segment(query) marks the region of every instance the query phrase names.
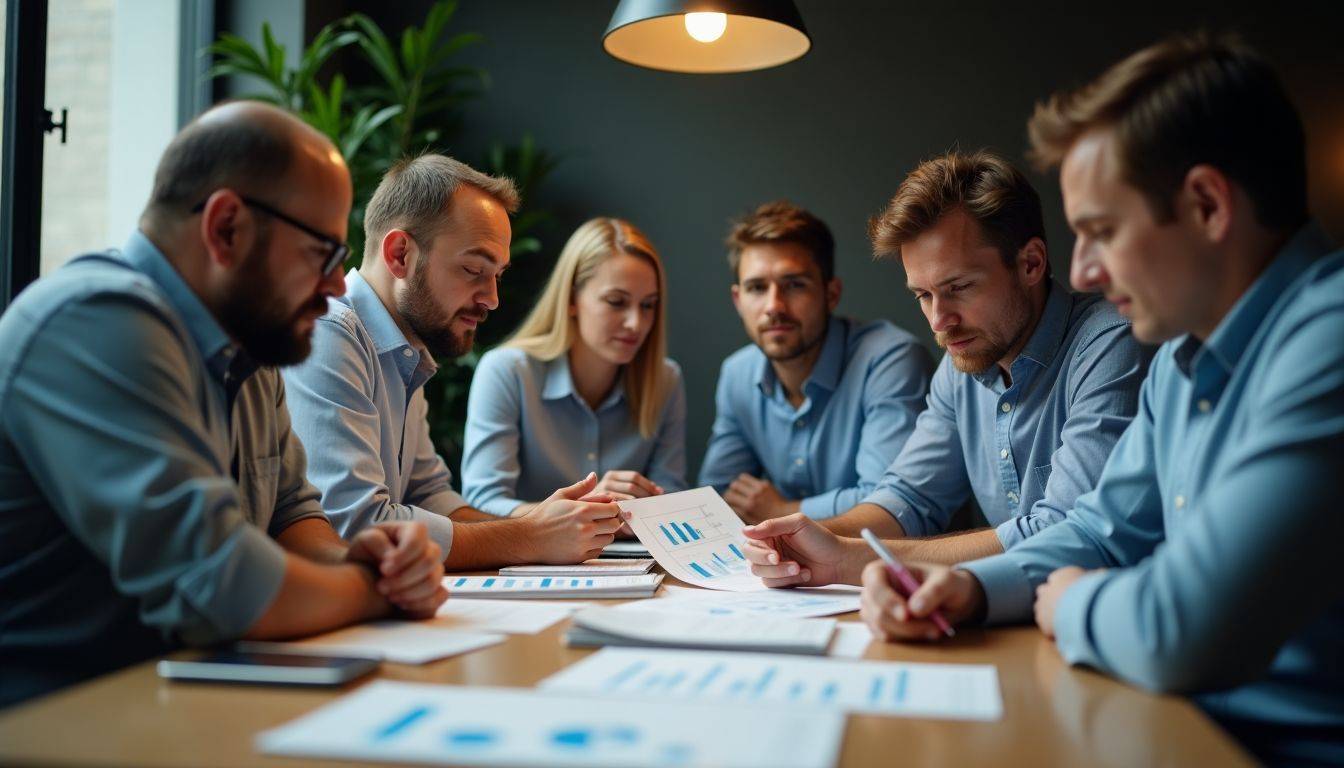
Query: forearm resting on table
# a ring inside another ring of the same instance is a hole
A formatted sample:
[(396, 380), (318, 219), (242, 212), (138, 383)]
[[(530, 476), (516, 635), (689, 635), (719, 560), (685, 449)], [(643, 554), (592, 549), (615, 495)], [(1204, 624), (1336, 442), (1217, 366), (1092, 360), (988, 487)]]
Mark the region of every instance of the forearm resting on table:
[(904, 561), (953, 565), (999, 554), (1004, 551), (995, 529), (985, 528), (972, 531), (963, 531), (922, 539), (905, 539), (889, 542), (888, 546)]
[[(502, 519), (499, 516), (488, 513), (469, 506), (463, 506), (451, 512), (448, 516), (452, 521), (462, 523), (471, 523), (495, 521)], [(518, 514), (515, 509), (514, 515)]]
[(893, 515), (883, 508), (875, 504), (861, 503), (843, 514), (836, 517), (819, 521), (821, 525), (837, 535), (848, 537), (858, 537), (865, 527), (881, 538), (904, 538), (905, 531)]
[(357, 564), (330, 565), (312, 562), (300, 556), (288, 554), (285, 561), (284, 578), (280, 590), (262, 615), (245, 634), (244, 638), (261, 640), (293, 638), (329, 630), (385, 615), (391, 611), (390, 605), (376, 592), (374, 573)]
[(536, 556), (534, 544), (531, 540), (532, 531), (526, 521), (518, 518), (495, 518), (475, 524), (454, 525), (452, 546), (445, 561), (445, 569), (451, 572), (496, 567), (507, 565), (533, 563)]
[(345, 561), (349, 546), (335, 531), (326, 519), (310, 518), (293, 523), (278, 534), (274, 539), (287, 551), (318, 563), (335, 564)]

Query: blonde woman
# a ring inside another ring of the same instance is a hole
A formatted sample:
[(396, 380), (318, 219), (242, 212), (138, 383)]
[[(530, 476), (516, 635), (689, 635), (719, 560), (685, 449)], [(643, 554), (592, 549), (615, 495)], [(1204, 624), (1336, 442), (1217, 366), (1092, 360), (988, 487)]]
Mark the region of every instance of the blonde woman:
[(480, 359), (470, 390), (462, 474), (464, 496), (475, 508), (501, 516), (524, 514), (553, 490), (595, 471), (601, 482), (595, 490), (642, 497), (685, 488), (685, 395), (679, 366), (665, 357), (664, 276), (661, 261), (647, 238), (627, 221), (597, 217), (581, 225), (566, 243), (542, 296), (527, 319), (506, 343)]

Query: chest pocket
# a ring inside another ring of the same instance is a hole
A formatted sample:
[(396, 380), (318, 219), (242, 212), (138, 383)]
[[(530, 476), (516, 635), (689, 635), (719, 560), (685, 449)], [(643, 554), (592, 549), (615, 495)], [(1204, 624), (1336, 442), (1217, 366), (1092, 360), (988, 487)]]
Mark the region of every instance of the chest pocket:
[(243, 467), (240, 479), (240, 498), (244, 517), (250, 522), (264, 531), (268, 529), (277, 499), (278, 479), (281, 461), (279, 455), (252, 459)]
[(1033, 473), (1037, 482), (1037, 486), (1040, 490), (1039, 495), (1043, 497), (1045, 489), (1050, 478), (1052, 466), (1050, 463), (1033, 468)]

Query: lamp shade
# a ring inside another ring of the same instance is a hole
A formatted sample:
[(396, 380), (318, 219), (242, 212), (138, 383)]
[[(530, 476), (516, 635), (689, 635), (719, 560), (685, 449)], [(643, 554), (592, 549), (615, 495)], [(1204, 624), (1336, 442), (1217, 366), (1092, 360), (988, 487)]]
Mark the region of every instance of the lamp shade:
[(603, 48), (613, 57), (638, 66), (667, 71), (701, 74), (743, 72), (776, 66), (796, 59), (807, 53), (812, 44), (793, 0), (621, 0), (603, 37)]

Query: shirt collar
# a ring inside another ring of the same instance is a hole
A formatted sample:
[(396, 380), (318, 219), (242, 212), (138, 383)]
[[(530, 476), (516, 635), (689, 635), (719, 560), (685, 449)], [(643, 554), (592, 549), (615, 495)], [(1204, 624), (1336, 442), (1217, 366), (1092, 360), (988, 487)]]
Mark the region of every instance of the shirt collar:
[(1297, 232), (1269, 263), (1262, 273), (1222, 319), (1205, 342), (1189, 334), (1178, 343), (1174, 353), (1175, 362), (1187, 378), (1207, 357), (1221, 369), (1225, 379), (1231, 375), (1266, 315), (1290, 284), (1317, 259), (1335, 247), (1318, 222), (1312, 221)]
[[(1042, 369), (1048, 369), (1067, 334), (1073, 302), (1073, 294), (1052, 277), (1047, 284), (1047, 294), (1041, 317), (1024, 347), (1009, 366), (1014, 384), (1021, 378), (1021, 361), (1033, 362)], [(999, 366), (996, 362), (986, 370), (972, 375), (981, 384), (992, 389), (1000, 386), (1002, 378)]]
[[(123, 259), (159, 286), (168, 302), (174, 309), (191, 335), (211, 372), (216, 378), (222, 380), (224, 375), (242, 351), (163, 254), (143, 233), (137, 230), (129, 238), (122, 251)], [(255, 370), (255, 364), (245, 363), (248, 375)]]
[[(844, 319), (833, 316), (829, 318), (826, 334), (821, 351), (808, 377), (802, 385), (805, 393), (813, 384), (832, 392), (838, 387), (843, 371), (848, 332), (847, 323)], [(764, 353), (760, 353), (760, 361), (761, 369), (758, 376), (758, 387), (767, 398), (773, 395), (777, 379), (772, 365)]]
[[(545, 362), (545, 372), (541, 396), (543, 400), (558, 400), (570, 397), (580, 398), (574, 386), (567, 354), (562, 354), (551, 360)], [(604, 408), (624, 397), (624, 368), (618, 374), (613, 390), (598, 408)]]
[(346, 277), (347, 292), (346, 297), (373, 341), (375, 353), (380, 357), (391, 355), (400, 376), (409, 390), (417, 389), (428, 381), (438, 370), (437, 362), (420, 348), (410, 342), (376, 292), (357, 270), (351, 270)]

